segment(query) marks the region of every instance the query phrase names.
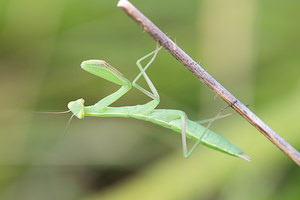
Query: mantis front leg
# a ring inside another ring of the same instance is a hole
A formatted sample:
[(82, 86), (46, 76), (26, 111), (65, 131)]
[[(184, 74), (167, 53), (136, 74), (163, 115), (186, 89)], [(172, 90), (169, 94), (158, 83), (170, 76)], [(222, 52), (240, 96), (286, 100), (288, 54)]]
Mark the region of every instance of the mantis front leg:
[(99, 101), (94, 105), (93, 106), (95, 112), (101, 112), (102, 110), (110, 105), (117, 100), (131, 89), (131, 85), (130, 81), (123, 76), (119, 71), (111, 66), (106, 62), (105, 61), (101, 62), (97, 60), (96, 61), (90, 60), (82, 63), (81, 67), (87, 71), (93, 74), (115, 83), (122, 86), (121, 88), (112, 94), (104, 98)]
[(102, 112), (103, 109), (107, 107), (118, 99), (131, 89), (131, 85), (130, 81), (123, 76), (120, 72), (111, 66), (106, 62), (102, 60), (88, 60), (83, 62), (82, 62), (81, 66), (84, 70), (109, 81), (122, 86), (119, 90), (108, 96), (102, 99), (95, 104), (94, 105), (85, 107), (84, 105), (84, 101), (83, 99), (79, 99), (75, 101), (73, 101), (68, 104), (68, 108), (72, 111), (74, 115), (81, 119), (84, 117), (86, 112), (91, 113), (89, 112), (94, 112), (98, 113)]

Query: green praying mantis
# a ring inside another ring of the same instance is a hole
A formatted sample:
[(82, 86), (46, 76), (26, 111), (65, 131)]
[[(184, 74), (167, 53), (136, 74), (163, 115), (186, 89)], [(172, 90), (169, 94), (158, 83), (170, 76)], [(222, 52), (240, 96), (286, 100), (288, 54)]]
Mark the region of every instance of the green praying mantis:
[[(102, 99), (95, 104), (90, 106), (85, 106), (82, 98), (75, 101), (71, 101), (68, 105), (69, 110), (73, 113), (72, 117), (75, 116), (82, 120), (85, 116), (106, 117), (129, 117), (151, 122), (179, 133), (182, 135), (182, 145), (184, 157), (188, 158), (200, 143), (218, 151), (226, 153), (233, 156), (242, 158), (248, 161), (250, 160), (243, 152), (242, 150), (225, 139), (221, 136), (208, 129), (209, 125), (205, 127), (194, 121), (189, 120), (184, 111), (171, 109), (155, 109), (160, 101), (160, 97), (154, 85), (146, 73), (146, 71), (154, 60), (160, 48), (156, 48), (156, 50), (137, 60), (136, 64), (140, 72), (132, 83), (122, 74), (116, 69), (111, 66), (106, 62), (102, 60), (88, 60), (81, 63), (81, 68), (90, 73), (121, 86), (121, 88), (115, 92)], [(151, 98), (152, 100), (145, 104), (141, 105), (117, 107), (110, 107), (110, 105), (121, 97), (133, 87), (134, 87)], [(149, 91), (141, 87), (137, 82), (142, 75), (151, 90)], [(190, 151), (187, 150), (187, 145), (186, 138), (196, 141)], [(153, 56), (148, 63), (143, 68), (141, 62), (149, 57)]]

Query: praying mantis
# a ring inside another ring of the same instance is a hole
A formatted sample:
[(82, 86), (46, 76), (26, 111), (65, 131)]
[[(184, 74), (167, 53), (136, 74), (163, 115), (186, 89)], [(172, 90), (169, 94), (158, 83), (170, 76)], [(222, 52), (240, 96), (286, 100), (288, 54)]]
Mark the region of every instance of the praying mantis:
[[(155, 109), (160, 102), (160, 97), (154, 85), (146, 73), (146, 71), (154, 60), (161, 47), (137, 60), (136, 64), (140, 72), (132, 83), (122, 74), (116, 69), (111, 66), (106, 62), (102, 60), (92, 60), (82, 61), (81, 68), (90, 73), (121, 86), (121, 88), (115, 92), (102, 99), (95, 104), (90, 106), (85, 106), (82, 98), (68, 103), (68, 107), (72, 114), (82, 120), (85, 116), (106, 117), (129, 117), (151, 122), (179, 133), (182, 135), (182, 145), (184, 157), (188, 158), (200, 143), (218, 151), (226, 153), (233, 156), (242, 158), (248, 161), (251, 161), (243, 152), (241, 149), (228, 141), (221, 136), (208, 129), (209, 125), (205, 127), (194, 121), (189, 120), (184, 111), (171, 109)], [(110, 107), (110, 105), (121, 97), (130, 90), (132, 86), (151, 98), (152, 100), (145, 104), (141, 105), (116, 107)], [(149, 91), (141, 87), (137, 82), (142, 75), (151, 90)], [(187, 145), (186, 138), (196, 141), (190, 151), (187, 150)], [(143, 68), (141, 62), (150, 57), (151, 55), (152, 57), (149, 62)]]

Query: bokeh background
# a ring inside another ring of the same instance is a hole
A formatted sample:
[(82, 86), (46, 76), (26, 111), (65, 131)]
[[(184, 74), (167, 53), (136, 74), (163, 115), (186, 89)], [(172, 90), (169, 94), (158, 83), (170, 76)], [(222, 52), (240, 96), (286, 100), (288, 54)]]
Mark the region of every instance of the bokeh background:
[[(39, 113), (34, 111), (64, 111), (68, 102), (80, 98), (86, 99), (86, 105), (92, 104), (119, 88), (115, 85), (83, 71), (80, 67), (81, 61), (96, 58), (105, 60), (117, 68), (131, 81), (139, 73), (135, 65), (136, 60), (154, 49), (157, 44), (122, 11), (116, 7), (117, 1), (107, 0), (0, 0), (0, 89), (1, 93), (0, 132), (0, 199), (44, 200), (55, 199), (215, 199), (300, 199), (299, 185), (300, 175), (298, 167), (254, 128), (237, 114), (215, 122), (212, 129), (243, 149), (253, 160), (249, 163), (202, 146), (187, 160), (183, 158), (180, 135), (157, 125), (133, 119), (87, 117), (83, 120), (73, 119), (65, 132), (64, 130), (71, 114), (56, 115)], [(227, 1), (215, 0), (168, 1), (164, 0), (143, 1), (131, 0), (135, 5), (205, 69), (271, 127), (300, 151), (299, 117), (300, 107), (300, 0)], [(160, 108), (183, 109), (192, 120), (214, 117), (226, 104), (163, 49), (148, 72), (161, 96)], [(150, 99), (134, 89), (113, 105), (116, 106), (142, 104)]]

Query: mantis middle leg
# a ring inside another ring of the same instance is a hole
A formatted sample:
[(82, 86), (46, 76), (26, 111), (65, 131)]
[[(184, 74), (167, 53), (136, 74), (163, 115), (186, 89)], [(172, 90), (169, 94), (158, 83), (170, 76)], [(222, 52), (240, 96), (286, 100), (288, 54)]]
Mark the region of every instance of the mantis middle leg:
[[(161, 48), (160, 46), (160, 48), (157, 46), (156, 50), (137, 60), (136, 64), (140, 71), (140, 72), (137, 76), (132, 83), (132, 86), (136, 88), (148, 96), (153, 99), (153, 100), (143, 105), (143, 107), (141, 111), (144, 113), (148, 113), (152, 111), (159, 103), (160, 102), (160, 98), (158, 93), (154, 85), (146, 73), (147, 68), (149, 67), (154, 60), (158, 52)], [(135, 82), (142, 76), (143, 74), (143, 76), (151, 91), (151, 92), (143, 88)], [(147, 58), (151, 56), (152, 54), (153, 56), (149, 62), (148, 62), (144, 68), (142, 67), (141, 62)]]
[[(159, 103), (159, 95), (154, 85), (148, 76), (145, 72), (150, 65), (151, 65), (155, 58), (158, 52), (161, 48), (160, 46), (160, 48), (157, 46), (156, 50), (137, 60), (136, 64), (140, 71), (140, 72), (137, 76), (133, 81), (132, 84), (132, 86), (136, 88), (154, 100), (157, 100)], [(136, 83), (138, 80), (142, 75), (147, 83), (151, 91), (151, 92), (148, 91)], [(153, 56), (149, 62), (148, 62), (144, 68), (142, 67), (141, 62), (150, 56), (152, 55), (154, 55)]]

